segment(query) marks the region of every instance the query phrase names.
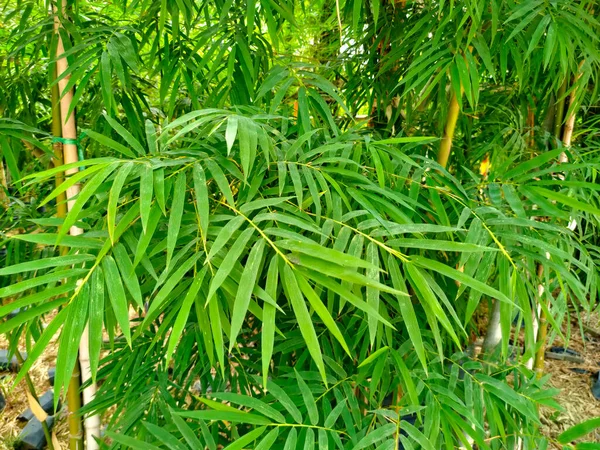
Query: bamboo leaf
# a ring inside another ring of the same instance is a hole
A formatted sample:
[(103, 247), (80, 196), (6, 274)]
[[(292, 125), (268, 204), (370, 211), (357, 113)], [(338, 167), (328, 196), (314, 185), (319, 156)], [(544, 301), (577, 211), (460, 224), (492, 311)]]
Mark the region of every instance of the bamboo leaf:
[(231, 352), (241, 328), (249, 306), (251, 297), (256, 281), (259, 268), (261, 265), (264, 252), (265, 243), (264, 239), (259, 239), (252, 248), (245, 264), (244, 270), (240, 279), (236, 296), (234, 302), (231, 320), (230, 345), (229, 351)]
[(140, 214), (143, 231), (146, 233), (148, 228), (148, 224), (152, 202), (153, 188), (153, 170), (151, 166), (147, 164), (144, 164), (141, 169), (140, 182)]
[[(270, 363), (273, 354), (275, 329), (276, 307), (264, 302), (263, 309), (263, 326), (261, 334), (261, 354), (263, 378), (262, 381), (264, 389), (268, 390), (268, 376)], [(267, 273), (267, 277), (265, 289), (266, 293), (273, 298), (277, 298), (277, 284), (279, 276), (278, 265), (278, 257), (276, 254), (271, 260)]]
[(32, 261), (25, 262), (0, 269), (0, 276), (6, 276), (25, 272), (42, 270), (48, 268), (67, 266), (81, 264), (95, 259), (95, 256), (84, 254), (78, 254), (74, 255), (70, 255), (48, 258)]
[(283, 284), (286, 291), (286, 295), (291, 303), (302, 335), (311, 356), (315, 362), (320, 373), (324, 383), (327, 384), (325, 369), (321, 351), (316, 333), (312, 323), (311, 317), (300, 291), (294, 274), (292, 270), (289, 266), (285, 265), (283, 271)]
[(319, 421), (319, 415), (316, 403), (313, 395), (308, 386), (304, 380), (300, 375), (296, 369), (295, 373), (298, 385), (305, 405), (306, 406), (310, 421), (312, 425), (317, 425)]
[(146, 152), (143, 146), (137, 141), (133, 135), (114, 119), (108, 115), (104, 113), (104, 118), (117, 133), (128, 143), (130, 147), (134, 149), (139, 156), (144, 156)]
[(296, 274), (296, 279), (302, 292), (311, 305), (311, 306), (332, 334), (339, 342), (348, 355), (351, 356), (350, 350), (344, 338), (335, 321), (319, 297), (312, 288), (306, 278), (299, 274)]
[(124, 287), (115, 262), (111, 256), (105, 256), (102, 261), (102, 265), (104, 276), (109, 298), (117, 321), (122, 331), (129, 346), (131, 347), (131, 338), (128, 303), (125, 294)]
[(569, 428), (558, 436), (558, 442), (562, 444), (568, 444), (575, 440), (580, 438), (586, 435), (599, 428), (600, 428), (600, 418), (592, 418)]
[(121, 191), (128, 176), (131, 172), (133, 168), (133, 163), (126, 163), (118, 170), (114, 179), (112, 187), (109, 193), (109, 196), (107, 208), (107, 222), (108, 232), (113, 245), (115, 240), (114, 235), (116, 220), (117, 205), (121, 194)]
[(186, 173), (183, 171), (179, 173), (175, 182), (174, 192), (170, 214), (167, 236), (167, 253), (166, 266), (168, 269), (176, 244), (180, 229), (183, 214), (186, 190)]
[(173, 414), (197, 420), (214, 421), (225, 421), (256, 425), (268, 425), (272, 422), (267, 418), (254, 414), (244, 412), (205, 410), (194, 410), (190, 411), (184, 410), (186, 411), (174, 411)]

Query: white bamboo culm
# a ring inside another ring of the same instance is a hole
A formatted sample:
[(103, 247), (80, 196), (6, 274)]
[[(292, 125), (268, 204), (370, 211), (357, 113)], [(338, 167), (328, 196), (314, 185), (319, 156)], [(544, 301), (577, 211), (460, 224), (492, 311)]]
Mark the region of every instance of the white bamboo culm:
[[(60, 57), (65, 51), (61, 36), (58, 32), (61, 26), (58, 14), (65, 15), (66, 1), (62, 0), (62, 12), (55, 9), (54, 20), (54, 26), (58, 41), (57, 46), (57, 53), (58, 57), (56, 63), (59, 92), (62, 96), (60, 100), (60, 111), (62, 127), (62, 137), (66, 139), (77, 140), (77, 132), (74, 111), (67, 117), (73, 101), (73, 88), (65, 93), (65, 89), (69, 80), (70, 75), (60, 79), (61, 75), (68, 69), (68, 62), (66, 57)], [(86, 323), (79, 347), (79, 359), (82, 385), (91, 379), (91, 374), (89, 352), (89, 331)], [(100, 437), (100, 417), (96, 415), (88, 415), (84, 420), (86, 446), (88, 450), (95, 450), (99, 449), (98, 443), (94, 437)], [(64, 165), (78, 161), (77, 144), (63, 144)], [(80, 188), (79, 184), (75, 184), (66, 190), (67, 208), (69, 212), (73, 206), (75, 197), (79, 194)], [(90, 403), (96, 395), (97, 389), (96, 383), (92, 383), (83, 390), (83, 405)], [(82, 234), (83, 230), (76, 226), (72, 226), (69, 231), (70, 235), (74, 236)], [(77, 172), (77, 167), (65, 171), (65, 177)]]

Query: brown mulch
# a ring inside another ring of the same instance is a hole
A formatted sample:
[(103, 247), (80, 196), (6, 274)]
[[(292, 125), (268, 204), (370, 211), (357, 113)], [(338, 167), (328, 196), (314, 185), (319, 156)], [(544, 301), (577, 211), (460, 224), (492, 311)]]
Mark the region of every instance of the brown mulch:
[[(13, 386), (16, 373), (1, 373), (0, 386), (6, 400), (6, 407), (0, 414), (0, 450), (6, 450), (13, 449), (13, 444), (26, 423), (17, 420), (17, 416), (26, 410), (29, 406), (26, 394), (27, 387), (24, 379), (17, 386)], [(51, 388), (48, 378), (48, 369), (54, 367), (58, 350), (58, 333), (51, 341), (43, 354), (33, 365), (29, 372), (32, 381), (36, 388), (36, 393), (39, 397)], [(66, 411), (64, 407), (56, 416), (53, 431), (64, 449), (68, 448), (68, 425), (66, 419)], [(8, 348), (8, 342), (5, 335), (0, 335), (0, 348)], [(23, 344), (20, 351), (24, 350)]]
[[(554, 439), (565, 430), (583, 421), (598, 417), (600, 417), (600, 400), (595, 399), (590, 389), (595, 379), (595, 375), (600, 369), (600, 339), (585, 332), (586, 341), (582, 340), (581, 332), (576, 322), (572, 322), (571, 334), (569, 338), (568, 348), (577, 351), (585, 361), (582, 365), (567, 361), (545, 360), (545, 372), (551, 375), (549, 385), (561, 390), (556, 399), (562, 407), (563, 411), (557, 411), (546, 408), (540, 408), (542, 428), (545, 435)], [(596, 330), (600, 330), (600, 316), (597, 312), (590, 316), (582, 318), (584, 324)], [(600, 429), (583, 439), (588, 442), (600, 442)], [(560, 337), (557, 337), (551, 346), (567, 347)], [(574, 368), (588, 370), (588, 373), (580, 374), (569, 369)], [(566, 334), (567, 330), (565, 325), (562, 332)], [(563, 448), (558, 445), (554, 448)]]

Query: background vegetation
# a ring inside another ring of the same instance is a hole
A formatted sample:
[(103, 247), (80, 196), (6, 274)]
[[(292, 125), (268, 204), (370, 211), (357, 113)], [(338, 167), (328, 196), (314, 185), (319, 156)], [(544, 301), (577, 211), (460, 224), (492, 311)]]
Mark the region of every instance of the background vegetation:
[[(53, 6), (45, 1), (4, 1), (0, 31), (0, 148), (2, 153), (0, 317), (19, 307), (22, 312), (0, 324), (15, 348), (23, 342), (29, 354), (19, 377), (23, 377), (54, 335), (60, 333), (55, 390), (79, 397), (77, 353), (83, 335), (91, 377), (84, 385), (99, 385), (95, 399), (79, 412), (103, 417), (108, 429), (102, 444), (114, 448), (351, 448), (414, 448), (545, 449), (550, 442), (539, 431), (538, 406), (557, 406), (542, 374), (545, 344), (570, 328), (571, 318), (597, 309), (598, 150), (600, 139), (597, 92), (600, 56), (598, 5), (589, 0), (371, 0), (305, 1), (255, 0), (70, 1)], [(559, 437), (565, 446), (594, 428), (593, 422)], [(63, 149), (79, 149), (79, 160), (63, 166)], [(77, 118), (77, 135), (66, 133), (66, 115)], [(485, 338), (484, 353), (475, 355), (476, 338)]]

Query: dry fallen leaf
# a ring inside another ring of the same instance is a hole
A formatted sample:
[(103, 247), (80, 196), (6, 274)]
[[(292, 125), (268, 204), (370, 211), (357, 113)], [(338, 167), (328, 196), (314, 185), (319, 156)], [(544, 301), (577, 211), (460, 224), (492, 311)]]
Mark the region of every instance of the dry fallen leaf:
[(55, 450), (62, 450), (62, 446), (57, 437), (55, 433), (56, 432), (52, 432), (52, 442), (54, 449)]
[(33, 414), (40, 422), (44, 422), (47, 419), (48, 415), (43, 409), (38, 402), (32, 395), (28, 390), (27, 393), (27, 397), (30, 408)]

